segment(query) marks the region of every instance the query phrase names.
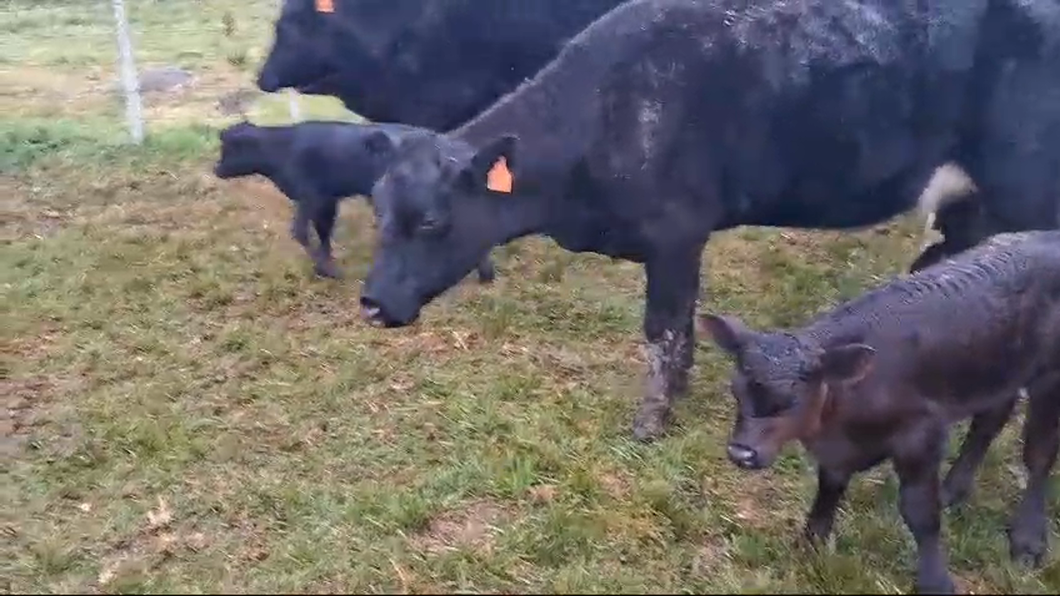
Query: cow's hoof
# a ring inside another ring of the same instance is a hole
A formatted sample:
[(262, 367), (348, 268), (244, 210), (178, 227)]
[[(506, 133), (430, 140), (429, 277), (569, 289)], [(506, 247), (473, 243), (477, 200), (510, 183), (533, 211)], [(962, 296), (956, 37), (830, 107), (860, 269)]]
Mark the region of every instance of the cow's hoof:
[(669, 420), (669, 410), (657, 408), (642, 408), (638, 412), (634, 420), (632, 433), (635, 440), (644, 443), (650, 443), (660, 438), (665, 433)]
[(1009, 532), (1010, 550), (1011, 559), (1017, 564), (1029, 568), (1038, 568), (1042, 566), (1047, 550), (1045, 531), (1027, 531), (1013, 530)]
[(918, 594), (956, 594), (956, 588), (954, 583), (948, 574), (942, 574), (937, 577), (924, 579), (917, 582), (915, 592)]
[(342, 276), (335, 264), (332, 262), (322, 262), (314, 265), (314, 271), (318, 276), (330, 279), (342, 279)]

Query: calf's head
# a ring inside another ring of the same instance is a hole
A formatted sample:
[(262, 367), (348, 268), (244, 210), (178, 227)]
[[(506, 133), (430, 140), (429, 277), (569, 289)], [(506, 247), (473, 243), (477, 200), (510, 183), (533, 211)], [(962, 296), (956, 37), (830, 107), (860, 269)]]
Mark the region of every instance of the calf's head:
[(224, 179), (252, 175), (260, 172), (263, 165), (263, 159), (260, 140), (262, 130), (253, 124), (244, 121), (230, 126), (220, 132), (219, 136), (220, 142), (220, 157), (215, 166), (214, 172), (217, 177)]
[(770, 467), (786, 443), (795, 440), (810, 440), (827, 423), (834, 404), (832, 398), (841, 385), (858, 381), (870, 373), (876, 350), (864, 344), (850, 343), (825, 349), (793, 333), (762, 333), (751, 330), (735, 317), (712, 315), (698, 317), (699, 325), (715, 343), (734, 358), (735, 364), (729, 387), (736, 401), (736, 417), (727, 448), (728, 459), (741, 468), (754, 470)]
[(507, 134), (477, 149), (462, 141), (439, 134), (422, 131), (406, 137), (394, 151), (387, 171), (377, 180), (372, 192), (372, 203), (375, 210), (379, 235), (371, 269), (366, 278), (361, 298), (362, 314), (370, 322), (390, 327), (406, 326), (416, 320), (422, 307), (461, 280), (484, 258), (494, 244), (506, 240), (504, 223), (497, 219), (499, 196), (508, 196), (488, 189), (488, 173), (502, 157), (511, 165), (516, 139)]

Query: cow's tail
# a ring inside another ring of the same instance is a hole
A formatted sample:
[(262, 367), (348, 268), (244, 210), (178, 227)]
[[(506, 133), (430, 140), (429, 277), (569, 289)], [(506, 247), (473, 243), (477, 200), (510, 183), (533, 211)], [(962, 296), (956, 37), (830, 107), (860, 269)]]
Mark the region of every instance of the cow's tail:
[(926, 249), (929, 244), (928, 236), (935, 223), (936, 215), (940, 210), (949, 205), (971, 198), (977, 190), (975, 183), (962, 167), (953, 162), (949, 162), (936, 169), (917, 201), (917, 206), (920, 214), (925, 220), (922, 236), (921, 250)]

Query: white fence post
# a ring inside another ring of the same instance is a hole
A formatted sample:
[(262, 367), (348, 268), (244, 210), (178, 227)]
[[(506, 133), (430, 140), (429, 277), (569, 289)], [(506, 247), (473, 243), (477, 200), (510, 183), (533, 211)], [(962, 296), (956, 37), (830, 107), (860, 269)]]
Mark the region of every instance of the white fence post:
[[(294, 89), (287, 89), (290, 118), (296, 122), (300, 120), (300, 108), (298, 94)], [(280, 14), (278, 18), (282, 18), (283, 7), (284, 5), (284, 0), (278, 0), (278, 3)]]
[(112, 0), (119, 52), (121, 79), (124, 90), (126, 102), (126, 114), (131, 137), (136, 144), (143, 142), (144, 132), (141, 101), (138, 77), (136, 69), (131, 40), (129, 35), (123, 0)]
[(300, 120), (300, 110), (298, 94), (294, 89), (288, 89), (289, 109), (291, 119), (296, 122)]

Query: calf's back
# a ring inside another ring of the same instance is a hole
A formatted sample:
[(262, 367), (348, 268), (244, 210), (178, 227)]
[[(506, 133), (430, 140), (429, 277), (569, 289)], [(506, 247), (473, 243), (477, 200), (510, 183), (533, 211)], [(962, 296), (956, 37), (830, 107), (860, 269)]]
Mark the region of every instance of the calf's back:
[(1060, 366), (1060, 231), (1000, 234), (961, 255), (863, 295), (818, 319), (806, 331), (823, 347), (859, 340), (877, 349), (876, 373), (867, 379), (870, 387), (893, 394), (914, 392), (950, 407), (957, 418), (977, 408), (976, 403), (1014, 392), (1036, 378)]

